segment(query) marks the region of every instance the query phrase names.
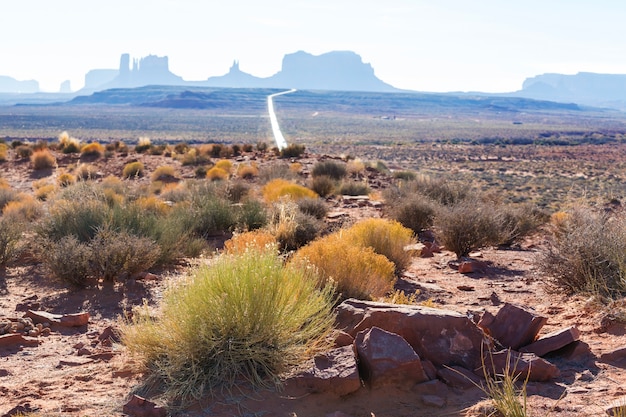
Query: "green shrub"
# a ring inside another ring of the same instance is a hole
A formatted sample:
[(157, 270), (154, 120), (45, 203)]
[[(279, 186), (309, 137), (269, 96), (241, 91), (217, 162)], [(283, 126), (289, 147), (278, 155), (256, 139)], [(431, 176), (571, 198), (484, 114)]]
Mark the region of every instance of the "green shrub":
[(123, 178), (131, 179), (134, 178), (142, 177), (144, 173), (144, 164), (138, 161), (128, 163), (124, 166), (122, 174)]
[(326, 197), (334, 193), (335, 187), (335, 181), (327, 175), (323, 175), (321, 176), (313, 177), (311, 181), (311, 189), (315, 192), (321, 197)]
[(260, 202), (256, 200), (247, 200), (241, 203), (236, 212), (237, 214), (237, 227), (240, 229), (249, 231), (261, 228), (267, 224), (268, 218), (264, 205)]
[(370, 191), (369, 187), (366, 183), (353, 181), (345, 181), (340, 185), (339, 190), (339, 194), (343, 195), (354, 196), (368, 195)]
[(404, 226), (410, 229), (416, 234), (432, 226), (437, 209), (437, 204), (425, 196), (417, 195), (412, 195), (406, 198), (394, 201), (390, 210), (390, 217), (399, 222)]
[(269, 229), (279, 243), (279, 246), (282, 251), (288, 251), (295, 250), (305, 245), (319, 236), (322, 226), (321, 222), (314, 217), (300, 212), (297, 205), (292, 202), (282, 202), (274, 205), (270, 217)]
[(21, 224), (5, 217), (0, 217), (0, 266), (4, 266), (18, 256), (21, 251), (20, 243), (22, 235), (22, 230), (23, 228)]
[(287, 147), (283, 148), (280, 152), (280, 156), (283, 158), (297, 158), (303, 155), (305, 151), (305, 147), (304, 145), (294, 144), (289, 144)]
[(371, 247), (363, 247), (355, 244), (348, 238), (337, 232), (314, 241), (298, 250), (293, 257), (292, 262), (298, 264), (303, 263), (313, 265), (317, 270), (321, 280), (319, 285), (325, 285), (330, 281), (336, 288), (337, 294), (343, 299), (349, 298), (368, 299), (381, 297), (393, 289), (395, 280), (393, 263), (384, 256), (376, 253)]
[(626, 215), (621, 212), (613, 215), (602, 213), (583, 207), (577, 207), (569, 213), (560, 226), (554, 230), (547, 252), (540, 263), (544, 271), (555, 279), (556, 285), (571, 293), (580, 292), (612, 297), (623, 297), (626, 293)]
[(251, 187), (244, 182), (240, 181), (236, 181), (230, 183), (227, 188), (227, 194), (229, 201), (234, 203), (238, 203), (245, 199), (245, 198), (249, 193)]
[(95, 235), (98, 228), (104, 225), (109, 212), (109, 208), (105, 202), (93, 198), (82, 200), (72, 200), (60, 199), (54, 202), (50, 210), (49, 215), (45, 217), (39, 227), (38, 231), (39, 235), (45, 238), (56, 242), (67, 236), (73, 236), (80, 242), (84, 243), (90, 241)]
[(363, 247), (371, 247), (377, 253), (386, 256), (389, 260), (395, 264), (397, 274), (403, 271), (409, 266), (411, 260), (411, 254), (403, 249), (404, 247), (415, 243), (413, 232), (396, 221), (384, 219), (370, 218), (358, 222), (344, 232), (345, 238), (354, 243)]
[(108, 281), (113, 281), (123, 279), (148, 269), (154, 265), (160, 256), (160, 249), (156, 242), (147, 238), (131, 235), (126, 232), (118, 232), (104, 228), (99, 230), (89, 244), (90, 249), (93, 255), (90, 266), (94, 277)]
[(536, 231), (539, 227), (547, 222), (549, 218), (548, 214), (536, 207), (530, 204), (523, 204), (519, 205), (507, 205), (499, 207), (495, 213), (499, 226), (499, 232), (498, 245), (510, 246)]
[(285, 264), (273, 251), (249, 250), (240, 255), (223, 255), (210, 265), (198, 268), (186, 285), (172, 288), (163, 298), (162, 311), (158, 319), (151, 318), (147, 309), (136, 311), (131, 322), (121, 326), (122, 340), (131, 354), (144, 364), (148, 377), (146, 384), (156, 383), (165, 387), (167, 396), (184, 401), (223, 390), (230, 390), (243, 381), (248, 381), (257, 386), (279, 384), (278, 375), (329, 347), (327, 337), (334, 324), (332, 288), (317, 289), (310, 270)]
[(320, 220), (325, 219), (328, 212), (328, 209), (325, 203), (322, 199), (316, 198), (304, 198), (297, 201), (298, 209), (305, 214), (310, 215)]
[(80, 242), (74, 235), (67, 235), (56, 241), (48, 239), (44, 239), (40, 245), (39, 255), (44, 266), (51, 275), (63, 281), (79, 287), (84, 287), (88, 285), (90, 277), (90, 267), (89, 263), (92, 253), (87, 244)]
[(407, 190), (424, 195), (437, 202), (444, 205), (453, 205), (458, 203), (467, 197), (467, 184), (454, 183), (441, 179), (434, 180), (429, 177), (421, 176), (414, 181), (410, 181), (405, 188)]
[(310, 174), (314, 177), (325, 176), (329, 177), (334, 180), (340, 180), (347, 176), (347, 171), (346, 167), (344, 163), (340, 163), (333, 161), (323, 161), (315, 164)]
[(393, 173), (393, 177), (400, 180), (405, 181), (412, 181), (416, 180), (417, 176), (415, 172), (409, 171), (396, 171)]
[(470, 252), (489, 245), (497, 244), (500, 236), (499, 221), (494, 214), (493, 206), (471, 199), (466, 199), (455, 205), (441, 207), (435, 219), (434, 226), (438, 240), (443, 244), (445, 248), (455, 253), (458, 258), (468, 256)]

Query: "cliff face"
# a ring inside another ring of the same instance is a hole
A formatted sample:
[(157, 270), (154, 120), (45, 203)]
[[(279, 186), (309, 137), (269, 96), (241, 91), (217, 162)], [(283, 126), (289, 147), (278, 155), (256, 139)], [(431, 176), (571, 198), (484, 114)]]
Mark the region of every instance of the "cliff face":
[(35, 93), (39, 92), (39, 86), (38, 82), (34, 80), (22, 81), (17, 80), (11, 77), (5, 76), (0, 76), (0, 93)]

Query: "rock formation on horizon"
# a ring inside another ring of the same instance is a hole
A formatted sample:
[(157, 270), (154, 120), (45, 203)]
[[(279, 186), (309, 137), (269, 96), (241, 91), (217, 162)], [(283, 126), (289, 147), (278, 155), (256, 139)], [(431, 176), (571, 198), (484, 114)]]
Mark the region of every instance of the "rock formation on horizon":
[(20, 81), (8, 76), (4, 76), (0, 75), (0, 93), (35, 93), (39, 92), (39, 83), (34, 80)]

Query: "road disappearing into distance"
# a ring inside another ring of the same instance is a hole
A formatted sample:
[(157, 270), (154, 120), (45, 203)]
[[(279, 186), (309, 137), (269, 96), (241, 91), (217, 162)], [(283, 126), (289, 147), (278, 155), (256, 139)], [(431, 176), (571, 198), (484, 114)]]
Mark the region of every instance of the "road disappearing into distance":
[(273, 135), (277, 146), (279, 150), (281, 150), (287, 147), (287, 143), (280, 129), (275, 112), (273, 104), (273, 98), (282, 95), (292, 93), (297, 91), (295, 88), (290, 90), (274, 94), (268, 96), (267, 100), (268, 104), (268, 109)]

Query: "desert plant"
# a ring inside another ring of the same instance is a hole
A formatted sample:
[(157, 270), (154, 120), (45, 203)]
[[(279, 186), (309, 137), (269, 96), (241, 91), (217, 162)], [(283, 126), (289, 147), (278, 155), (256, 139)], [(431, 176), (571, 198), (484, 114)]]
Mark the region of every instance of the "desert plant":
[(207, 171), (206, 176), (209, 180), (214, 181), (220, 181), (227, 180), (229, 177), (229, 173), (223, 169), (220, 168), (216, 166), (213, 167)]
[(251, 179), (258, 176), (259, 175), (259, 171), (256, 165), (250, 164), (240, 164), (237, 170), (237, 174), (240, 178), (247, 179)]
[(13, 201), (15, 201), (19, 199), (19, 193), (15, 190), (11, 188), (1, 187), (0, 190), (0, 210), (4, 209), (5, 206), (9, 203)]
[(328, 176), (324, 175), (321, 176), (313, 177), (311, 181), (311, 189), (315, 192), (321, 197), (325, 197), (330, 195), (334, 193), (335, 187), (335, 181)]
[(228, 254), (242, 254), (248, 250), (263, 250), (263, 249), (277, 244), (275, 237), (269, 231), (261, 230), (255, 230), (236, 234), (232, 238), (225, 242), (225, 252)]
[(7, 155), (9, 147), (4, 143), (0, 143), (0, 162), (4, 162), (7, 161)]
[(59, 150), (66, 154), (72, 153), (76, 153), (80, 152), (80, 141), (77, 139), (69, 135), (68, 132), (64, 131), (58, 136), (59, 142)]
[(94, 179), (98, 176), (96, 168), (92, 165), (83, 163), (79, 164), (74, 171), (74, 173), (76, 176), (77, 180), (85, 181)]
[(156, 168), (153, 172), (151, 176), (151, 181), (162, 181), (169, 182), (178, 180), (174, 166), (167, 165), (163, 165), (165, 166), (160, 166)]
[(318, 195), (313, 191), (305, 187), (289, 181), (281, 179), (275, 179), (266, 184), (262, 189), (262, 193), (265, 201), (270, 203), (277, 201), (282, 198), (288, 198), (296, 201), (302, 198), (314, 198)]
[(160, 318), (152, 319), (147, 308), (136, 310), (131, 322), (121, 325), (122, 341), (132, 355), (141, 361), (148, 373), (148, 383), (155, 382), (165, 385), (166, 395), (183, 401), (209, 394), (222, 389), (230, 390), (244, 379), (256, 386), (279, 384), (279, 374), (317, 353), (329, 348), (327, 337), (335, 321), (332, 312), (332, 288), (317, 289), (315, 284), (318, 279), (311, 276), (311, 271), (286, 264), (271, 250), (260, 251), (250, 250), (238, 255), (223, 255), (209, 266), (203, 266), (194, 271), (186, 285), (174, 287), (164, 296)]
[(105, 151), (104, 146), (97, 142), (93, 142), (83, 146), (80, 150), (81, 156), (84, 157), (98, 158), (103, 156)]
[(283, 158), (297, 158), (303, 155), (305, 151), (305, 147), (304, 145), (296, 144), (289, 144), (289, 145), (281, 150), (280, 151), (280, 156)]
[(136, 162), (131, 162), (125, 165), (123, 169), (122, 174), (123, 178), (131, 179), (135, 178), (142, 177), (144, 173), (144, 164), (139, 161), (134, 161)]
[(267, 183), (275, 179), (280, 179), (289, 180), (294, 178), (297, 176), (290, 169), (290, 165), (286, 163), (282, 162), (275, 162), (277, 163), (267, 164), (263, 166), (259, 169), (259, 178), (262, 183)]
[(56, 159), (48, 149), (41, 149), (43, 150), (34, 151), (30, 157), (31, 165), (34, 170), (38, 170), (51, 169), (56, 166)]
[(399, 222), (404, 226), (412, 230), (416, 234), (432, 226), (437, 209), (437, 204), (427, 197), (420, 195), (414, 194), (394, 202), (391, 206), (389, 215), (393, 219)]
[(348, 174), (352, 175), (353, 176), (357, 176), (361, 174), (365, 171), (365, 166), (364, 162), (359, 159), (354, 159), (356, 160), (351, 160), (347, 163), (346, 167)]
[(413, 181), (417, 179), (417, 175), (412, 171), (396, 171), (393, 173), (393, 177), (400, 180), (405, 181)]
[(554, 278), (557, 286), (569, 292), (579, 292), (595, 294), (612, 297), (620, 297), (626, 294), (626, 216), (622, 213), (611, 215), (593, 210), (586, 207), (576, 207), (569, 214), (557, 230), (555, 229), (547, 251), (540, 263), (544, 271)]
[(547, 222), (550, 217), (540, 209), (530, 204), (519, 204), (517, 205), (504, 205), (497, 207), (494, 214), (498, 224), (499, 231), (498, 232), (499, 236), (497, 244), (505, 246), (510, 246), (515, 243), (534, 232), (538, 230), (539, 227)]
[(268, 229), (275, 237), (279, 244), (279, 248), (283, 251), (288, 251), (295, 250), (305, 245), (319, 236), (322, 226), (319, 220), (312, 216), (302, 213), (298, 208), (296, 204), (290, 201), (282, 201), (273, 205)]
[(18, 200), (9, 202), (2, 210), (3, 216), (5, 219), (15, 222), (30, 222), (38, 219), (42, 217), (44, 213), (44, 210), (41, 203), (30, 195), (22, 195)]
[[(319, 285), (333, 284), (340, 298), (351, 298), (368, 299), (381, 297), (392, 290), (395, 280), (393, 263), (384, 256), (376, 253), (372, 248), (355, 245), (350, 239), (343, 236), (339, 231), (332, 234), (316, 240), (301, 248), (295, 253), (291, 262), (309, 264), (316, 268), (320, 277)], [(336, 261), (341, 257), (341, 262)]]
[(88, 286), (90, 278), (89, 271), (89, 261), (92, 255), (91, 251), (87, 244), (80, 242), (74, 235), (67, 235), (56, 241), (48, 239), (45, 239), (40, 242), (39, 256), (44, 266), (51, 275), (59, 279), (79, 287)]
[(248, 199), (238, 205), (236, 212), (236, 224), (238, 229), (250, 231), (261, 228), (267, 224), (268, 220), (268, 216), (264, 206), (262, 203), (256, 200)]
[(227, 196), (230, 201), (234, 203), (238, 203), (245, 199), (249, 195), (250, 191), (250, 186), (242, 181), (235, 181), (228, 184), (227, 189)]
[(61, 172), (57, 178), (57, 183), (59, 187), (66, 187), (68, 186), (76, 183), (76, 176), (72, 175), (71, 173), (65, 172)]
[(458, 258), (468, 256), (470, 252), (489, 245), (497, 244), (499, 239), (499, 227), (498, 220), (494, 217), (492, 206), (473, 199), (466, 199), (455, 205), (441, 207), (435, 218), (434, 225), (438, 239), (447, 249), (455, 253)]
[(154, 265), (159, 258), (160, 250), (156, 242), (148, 238), (135, 236), (124, 232), (118, 232), (105, 228), (100, 228), (89, 243), (89, 248), (93, 254), (90, 265), (93, 276), (104, 281), (114, 281), (129, 277), (136, 273), (144, 271)]
[(23, 159), (30, 158), (33, 153), (34, 152), (32, 147), (27, 145), (19, 145), (15, 150), (17, 157)]
[(135, 147), (135, 152), (139, 153), (143, 153), (149, 150), (152, 146), (151, 141), (149, 137), (140, 137), (136, 146)]
[(398, 222), (391, 220), (374, 218), (370, 218), (358, 222), (344, 232), (345, 238), (357, 245), (364, 247), (371, 247), (377, 253), (385, 256), (395, 264), (397, 274), (404, 271), (411, 262), (411, 254), (403, 249), (406, 246), (415, 243), (415, 239), (411, 230), (403, 226)]
[(324, 162), (319, 162), (314, 165), (311, 174), (314, 177), (325, 176), (329, 177), (334, 180), (340, 180), (346, 177), (347, 173), (346, 164), (333, 161), (322, 161)]
[(34, 194), (37, 199), (41, 201), (45, 201), (46, 200), (53, 194), (57, 187), (53, 184), (45, 184), (35, 189)]
[(94, 198), (90, 198), (82, 200), (71, 200), (59, 198), (50, 208), (49, 215), (44, 218), (38, 228), (38, 235), (56, 242), (67, 236), (72, 236), (79, 241), (83, 243), (90, 241), (95, 234), (97, 229), (103, 225), (108, 218), (109, 208), (105, 202)]
[(299, 200), (298, 199), (297, 203), (299, 210), (304, 213), (312, 216), (320, 220), (324, 219), (328, 213), (328, 209), (326, 205), (322, 199), (316, 198), (303, 198)]
[(23, 227), (21, 223), (5, 217), (0, 217), (0, 267), (3, 267), (18, 256), (21, 250), (20, 243), (22, 235)]
[(350, 181), (345, 181), (340, 184), (339, 190), (339, 194), (343, 195), (354, 196), (368, 195), (370, 191), (369, 187), (366, 183), (362, 182)]
[(215, 168), (216, 167), (223, 170), (229, 174), (232, 172), (233, 166), (232, 162), (230, 160), (224, 159), (220, 159), (222, 160), (218, 160), (215, 164)]

